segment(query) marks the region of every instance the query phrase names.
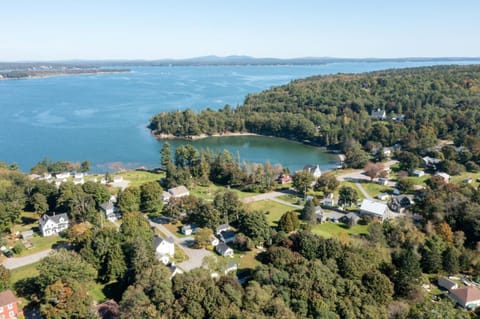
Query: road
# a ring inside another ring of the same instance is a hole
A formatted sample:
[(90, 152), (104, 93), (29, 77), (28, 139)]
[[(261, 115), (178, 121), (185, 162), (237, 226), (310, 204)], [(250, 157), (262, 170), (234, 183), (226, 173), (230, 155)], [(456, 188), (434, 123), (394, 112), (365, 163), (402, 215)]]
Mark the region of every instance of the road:
[(184, 252), (189, 258), (188, 260), (176, 265), (184, 271), (189, 271), (196, 268), (200, 268), (202, 266), (203, 258), (207, 256), (212, 256), (213, 254), (212, 252), (205, 249), (195, 249), (189, 248), (193, 242), (193, 237), (189, 237), (179, 238), (165, 227), (161, 224), (150, 221), (150, 225), (157, 228), (168, 237), (171, 236), (178, 247), (184, 251)]
[(28, 265), (39, 261), (48, 255), (52, 250), (53, 249), (48, 249), (43, 251), (26, 256), (22, 257), (18, 257), (10, 258), (7, 260), (3, 262), (3, 266), (8, 269), (14, 269)]

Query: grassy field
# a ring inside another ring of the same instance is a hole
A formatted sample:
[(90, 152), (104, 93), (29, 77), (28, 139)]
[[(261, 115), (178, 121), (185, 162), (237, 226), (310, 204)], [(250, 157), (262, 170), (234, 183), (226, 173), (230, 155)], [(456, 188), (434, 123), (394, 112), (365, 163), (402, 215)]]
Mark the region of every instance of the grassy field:
[(368, 233), (367, 229), (369, 225), (356, 225), (349, 229), (342, 223), (337, 223), (327, 222), (325, 223), (316, 225), (312, 227), (312, 232), (326, 238), (334, 237), (338, 237), (342, 234), (353, 235), (364, 235)]
[(36, 268), (39, 263), (38, 262), (32, 264), (21, 267), (14, 269), (11, 270), (11, 284), (13, 285), (17, 282), (23, 279), (37, 276), (39, 273), (37, 269)]
[(161, 174), (143, 171), (128, 171), (116, 174), (112, 174), (112, 176), (115, 175), (119, 175), (130, 182), (129, 186), (139, 186), (145, 183), (153, 181), (159, 181), (164, 175), (165, 174)]
[[(217, 185), (213, 184), (208, 185), (210, 186), (201, 186), (197, 185), (197, 186), (191, 188), (190, 191), (191, 194), (200, 198), (208, 200), (213, 200), (217, 192), (219, 192), (227, 190), (228, 189), (224, 186)], [(260, 193), (247, 192), (243, 192), (239, 190), (235, 189), (232, 188), (231, 191), (235, 192), (238, 196), (240, 198), (241, 198), (252, 196), (257, 195)]]
[(260, 210), (268, 212), (266, 216), (268, 221), (270, 225), (276, 226), (278, 221), (283, 214), (289, 211), (295, 211), (295, 208), (276, 202), (269, 200), (263, 200), (261, 201), (253, 202), (245, 205), (248, 210)]
[(362, 186), (365, 190), (370, 196), (375, 198), (378, 194), (387, 192), (388, 194), (392, 189), (392, 188), (388, 186), (377, 184), (379, 183), (373, 182), (368, 182), (360, 184), (362, 185)]
[(247, 253), (236, 254), (234, 257), (234, 262), (235, 260), (238, 264), (238, 268), (241, 269), (247, 269), (245, 268), (253, 269), (260, 265), (261, 264), (256, 258), (256, 257), (259, 252), (259, 250), (255, 249), (254, 250), (246, 252)]
[(278, 196), (277, 198), (284, 201), (294, 204), (298, 204), (300, 202), (304, 199), (296, 195), (290, 194), (286, 194), (284, 195)]

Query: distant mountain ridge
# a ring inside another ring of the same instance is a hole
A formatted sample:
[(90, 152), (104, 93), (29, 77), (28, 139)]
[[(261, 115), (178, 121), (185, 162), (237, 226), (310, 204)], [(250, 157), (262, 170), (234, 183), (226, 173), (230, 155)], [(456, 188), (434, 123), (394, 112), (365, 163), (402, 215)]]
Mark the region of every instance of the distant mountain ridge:
[(116, 66), (191, 66), (214, 65), (316, 65), (343, 62), (391, 62), (396, 61), (400, 62), (443, 61), (455, 62), (456, 61), (480, 61), (480, 57), (415, 57), (393, 58), (347, 58), (325, 57), (274, 58), (270, 57), (260, 58), (242, 55), (220, 56), (212, 55), (204, 56), (182, 59), (162, 59), (152, 60), (134, 59), (130, 60), (126, 59), (116, 60), (69, 60), (47, 61), (6, 62), (0, 62), (0, 70), (16, 70), (41, 66), (64, 67), (76, 67), (80, 68), (93, 67)]

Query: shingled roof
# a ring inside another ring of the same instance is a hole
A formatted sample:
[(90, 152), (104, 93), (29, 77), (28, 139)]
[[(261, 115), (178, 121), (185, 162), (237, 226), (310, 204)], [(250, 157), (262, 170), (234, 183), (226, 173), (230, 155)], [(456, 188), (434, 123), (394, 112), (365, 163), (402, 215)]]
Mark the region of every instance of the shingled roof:
[(0, 292), (0, 307), (5, 306), (9, 304), (17, 302), (17, 299), (10, 289), (2, 292)]

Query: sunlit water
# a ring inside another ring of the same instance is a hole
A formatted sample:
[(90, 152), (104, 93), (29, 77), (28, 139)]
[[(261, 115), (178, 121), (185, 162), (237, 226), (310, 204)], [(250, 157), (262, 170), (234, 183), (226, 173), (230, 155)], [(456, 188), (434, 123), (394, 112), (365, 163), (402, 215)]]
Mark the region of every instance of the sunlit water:
[[(116, 162), (128, 168), (143, 166), (151, 168), (158, 166), (161, 142), (154, 139), (146, 128), (150, 117), (162, 111), (183, 110), (187, 108), (198, 110), (207, 107), (218, 109), (227, 104), (234, 105), (241, 104), (248, 93), (257, 92), (286, 83), (293, 79), (314, 75), (370, 71), (384, 69), (439, 64), (443, 63), (409, 62), (370, 62), (366, 63), (339, 63), (311, 66), (196, 66), (174, 67), (133, 67), (131, 73), (63, 76), (39, 79), (0, 81), (0, 161), (15, 162), (25, 171), (45, 157), (55, 160), (75, 161), (90, 160), (95, 171), (104, 172)], [(197, 147), (207, 147), (214, 150), (229, 149), (235, 157), (239, 154), (242, 160), (253, 162), (263, 162), (268, 159), (272, 164), (279, 163), (295, 171), (307, 164), (320, 164), (323, 170), (338, 166), (336, 157), (316, 148), (280, 139), (261, 137), (230, 137), (207, 139), (194, 142)], [(170, 141), (174, 146), (185, 141)]]

